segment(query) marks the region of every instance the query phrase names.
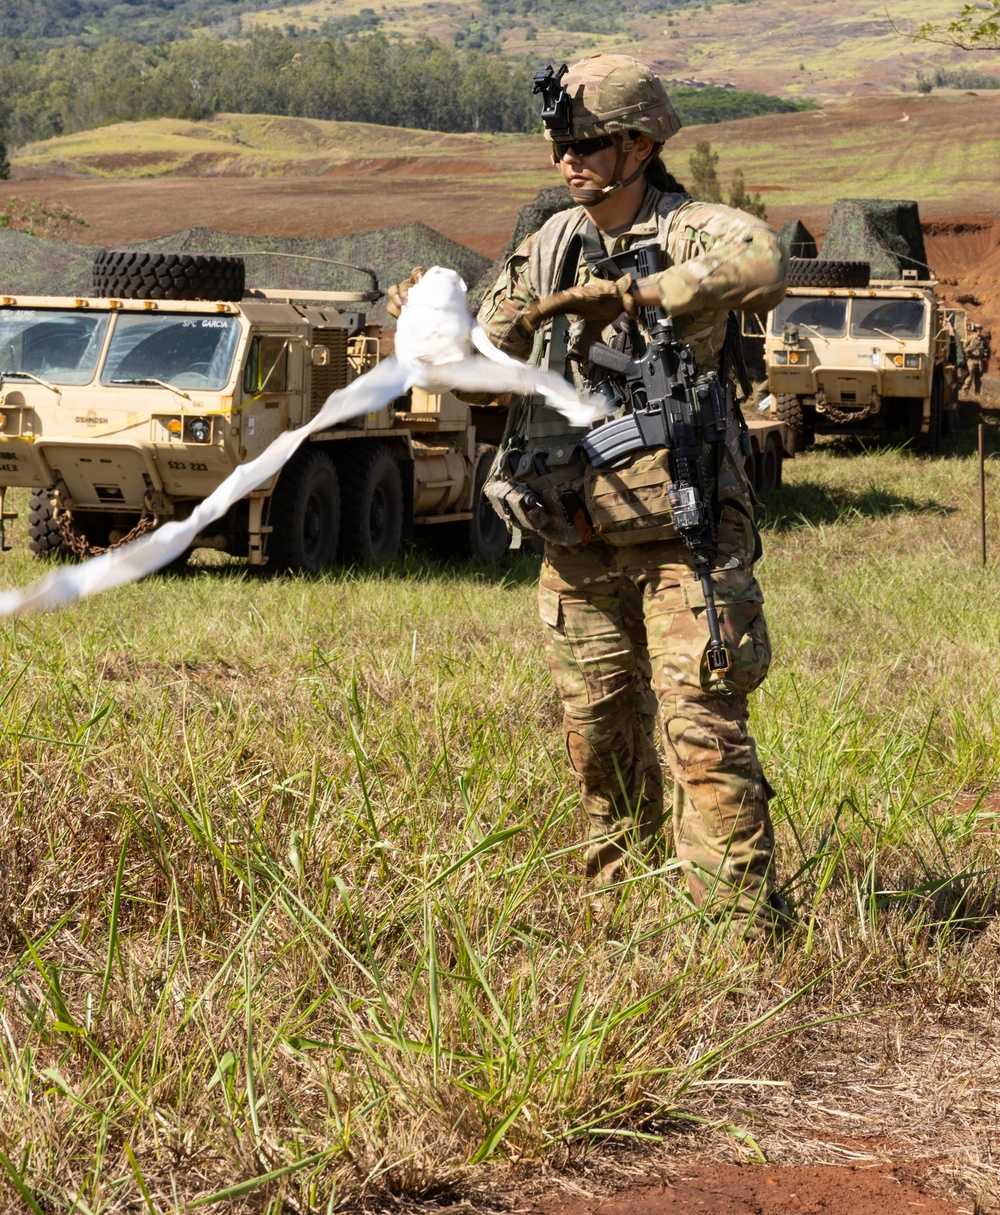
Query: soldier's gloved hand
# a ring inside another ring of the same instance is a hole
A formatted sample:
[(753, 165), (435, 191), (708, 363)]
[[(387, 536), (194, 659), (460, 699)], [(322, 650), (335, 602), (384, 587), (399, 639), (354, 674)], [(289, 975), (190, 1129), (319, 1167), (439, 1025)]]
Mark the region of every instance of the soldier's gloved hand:
[(412, 269), (408, 278), (399, 284), (390, 286), (387, 290), (388, 301), (387, 310), (390, 315), (396, 318), (400, 316), (402, 309), (406, 302), (408, 292), (421, 278), (426, 271), (426, 267), (418, 266)]
[(624, 312), (631, 316), (636, 316), (639, 304), (630, 293), (634, 280), (629, 273), (616, 280), (592, 279), (588, 283), (546, 296), (530, 305), (524, 312), (524, 323), (534, 331), (545, 321), (559, 315), (570, 314), (589, 322), (597, 322), (603, 325), (609, 324)]

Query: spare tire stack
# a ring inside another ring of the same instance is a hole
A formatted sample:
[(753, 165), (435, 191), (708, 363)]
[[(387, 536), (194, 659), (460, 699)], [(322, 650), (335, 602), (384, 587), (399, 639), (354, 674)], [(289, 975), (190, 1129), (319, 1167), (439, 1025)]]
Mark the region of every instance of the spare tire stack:
[(868, 286), (870, 281), (870, 264), (866, 261), (828, 260), (812, 258), (799, 258), (793, 257), (789, 259), (787, 281), (787, 287), (852, 288), (863, 288)]
[(236, 256), (122, 249), (110, 249), (97, 254), (93, 269), (94, 297), (149, 300), (194, 301), (209, 300), (237, 302), (243, 298), (245, 285), (245, 271), (243, 259)]

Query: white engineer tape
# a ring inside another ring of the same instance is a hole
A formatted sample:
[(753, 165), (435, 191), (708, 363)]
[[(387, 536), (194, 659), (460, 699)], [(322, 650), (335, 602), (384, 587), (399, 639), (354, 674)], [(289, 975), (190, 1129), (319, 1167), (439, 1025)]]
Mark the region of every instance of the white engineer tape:
[[(167, 524), (133, 542), (73, 566), (59, 567), (25, 588), (0, 593), (0, 617), (55, 608), (138, 579), (162, 567), (189, 549), (194, 539), (241, 498), (277, 473), (310, 434), (384, 407), (414, 384), (433, 389), (455, 388), (498, 395), (508, 391), (540, 394), (574, 426), (587, 426), (604, 411), (599, 403), (581, 401), (562, 377), (528, 367), (497, 350), (467, 313), (465, 284), (455, 271), (433, 266), (411, 290), (397, 327), (395, 356), (331, 395), (310, 423), (279, 436), (257, 459), (236, 469), (213, 493), (197, 506), (189, 518)], [(486, 357), (476, 359), (473, 347)]]

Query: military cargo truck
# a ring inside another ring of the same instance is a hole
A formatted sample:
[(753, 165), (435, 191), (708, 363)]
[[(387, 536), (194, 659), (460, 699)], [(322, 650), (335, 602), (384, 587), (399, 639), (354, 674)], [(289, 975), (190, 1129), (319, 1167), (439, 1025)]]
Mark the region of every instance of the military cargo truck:
[[(904, 271), (901, 280), (868, 282), (854, 286), (834, 285), (841, 276), (835, 269), (825, 280), (821, 270), (829, 263), (807, 262), (815, 285), (793, 285), (768, 318), (765, 342), (765, 360), (768, 386), (776, 401), (776, 412), (791, 428), (795, 450), (802, 450), (819, 433), (855, 432), (868, 434), (901, 430), (919, 447), (932, 451), (940, 449), (942, 436), (954, 430), (957, 417), (955, 316), (951, 316), (934, 293), (934, 279), (918, 279), (915, 271)], [(794, 260), (790, 281), (796, 280)]]
[(965, 315), (945, 308), (935, 293), (935, 278), (927, 263), (917, 202), (910, 200), (876, 199), (837, 199), (818, 256), (815, 242), (800, 222), (781, 231), (790, 255), (787, 297), (768, 317), (764, 349), (768, 385), (775, 398), (777, 415), (789, 423), (797, 450), (810, 443), (816, 433), (848, 432), (870, 434), (903, 431), (915, 445), (934, 452), (957, 422), (957, 367), (960, 357)]
[[(0, 513), (8, 522), (14, 513), (1, 507), (10, 487), (30, 488), (29, 545), (36, 554), (69, 549), (83, 557), (170, 520), (184, 518), (235, 468), (257, 457), (279, 433), (313, 419), (329, 395), (378, 363), (381, 330), (349, 307), (380, 298), (376, 283), (365, 293), (245, 289), (241, 258), (111, 250), (96, 259), (93, 296), (60, 298), (0, 295)], [(434, 535), (443, 547), (487, 559), (508, 547), (508, 533), (479, 493), (503, 427), (503, 408), (469, 406), (451, 395), (415, 390), (381, 410), (313, 435), (277, 477), (250, 494), (196, 540), (196, 545), (246, 557), (250, 564), (317, 572), (340, 558), (366, 563), (392, 560), (405, 537)]]

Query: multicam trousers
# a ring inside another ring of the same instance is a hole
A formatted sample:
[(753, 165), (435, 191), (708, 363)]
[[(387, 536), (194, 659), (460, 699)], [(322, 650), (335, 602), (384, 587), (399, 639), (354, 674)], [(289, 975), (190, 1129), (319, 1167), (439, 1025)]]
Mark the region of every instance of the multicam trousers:
[(680, 540), (616, 547), (596, 538), (581, 550), (547, 545), (541, 573), (539, 600), (551, 672), (563, 702), (565, 744), (591, 824), (587, 872), (605, 886), (616, 881), (625, 852), (652, 847), (664, 820), (663, 782), (654, 742), (657, 702), (661, 718), (663, 745), (673, 783), (673, 835), (677, 856), (683, 861), (692, 898), (717, 916), (759, 922), (770, 917), (774, 842), (768, 807), (769, 788), (748, 730), (746, 696), (764, 680), (770, 660), (770, 645), (762, 608), (763, 597), (752, 571), (752, 527), (740, 513), (728, 507), (719, 528), (720, 566), (713, 577), (723, 636), (733, 657), (732, 695), (715, 690), (705, 656), (708, 635), (701, 584), (693, 578), (690, 558)]

